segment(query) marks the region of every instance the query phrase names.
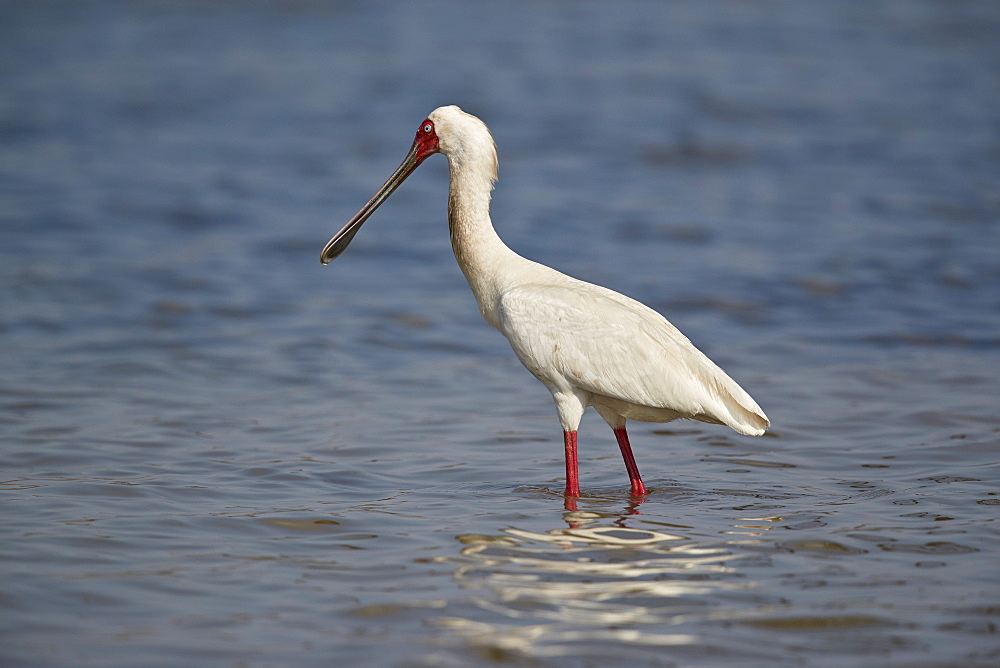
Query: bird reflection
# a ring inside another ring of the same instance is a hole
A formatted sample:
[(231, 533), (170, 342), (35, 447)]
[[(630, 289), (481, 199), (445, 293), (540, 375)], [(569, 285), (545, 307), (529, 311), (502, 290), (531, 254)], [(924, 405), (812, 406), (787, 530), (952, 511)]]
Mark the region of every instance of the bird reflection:
[[(635, 515), (642, 514), (636, 509), (645, 501), (646, 495), (633, 495), (630, 495), (630, 501), (624, 512), (625, 515)], [(578, 511), (578, 497), (569, 495), (564, 495), (564, 508), (567, 512), (566, 516), (569, 523), (571, 514)]]
[(637, 524), (635, 499), (615, 515), (567, 508), (562, 517), (567, 526), (540, 531), (506, 527), (495, 535), (465, 535), (456, 537), (462, 544), (454, 577), (463, 588), (488, 591), (474, 596), (475, 611), (468, 616), (440, 618), (434, 621), (481, 649), (535, 658), (560, 656), (569, 641), (624, 643), (634, 646), (693, 645), (702, 641), (688, 634), (668, 631), (704, 612), (705, 600), (720, 590), (744, 586), (731, 578), (733, 570), (726, 564), (733, 554), (723, 545), (702, 546), (686, 538)]

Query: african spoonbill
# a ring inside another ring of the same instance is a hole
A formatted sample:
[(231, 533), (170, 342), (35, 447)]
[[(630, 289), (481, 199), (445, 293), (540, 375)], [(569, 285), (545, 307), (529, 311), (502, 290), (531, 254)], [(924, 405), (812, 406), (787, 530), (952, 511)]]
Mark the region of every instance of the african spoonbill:
[(613, 430), (625, 462), (633, 497), (646, 494), (626, 433), (626, 419), (665, 423), (682, 417), (727, 426), (744, 435), (762, 435), (769, 426), (769, 419), (750, 396), (657, 311), (614, 291), (576, 279), (517, 255), (504, 244), (492, 227), (489, 205), (498, 167), (495, 143), (485, 123), (455, 106), (444, 106), (433, 111), (421, 124), (407, 157), (372, 199), (327, 243), (319, 258), (324, 265), (340, 255), (375, 209), (430, 155), (441, 152), (448, 158), (450, 173), (448, 216), (451, 240), (456, 260), (468, 281), (484, 319), (506, 337), (520, 362), (551, 391), (563, 430), (566, 468), (566, 497), (580, 496), (577, 451), (577, 429), (586, 408), (592, 405)]

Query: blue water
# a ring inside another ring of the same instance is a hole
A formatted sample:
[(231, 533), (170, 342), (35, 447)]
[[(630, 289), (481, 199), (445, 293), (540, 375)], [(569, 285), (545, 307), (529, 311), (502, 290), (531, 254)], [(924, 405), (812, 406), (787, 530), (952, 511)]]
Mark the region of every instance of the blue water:
[[(812, 3), (281, 3), (4, 2), (0, 24), (0, 519), (0, 657), (5, 665), (514, 665), (969, 666), (1000, 664), (1000, 572), (997, 568), (1000, 441), (1000, 5), (918, 2)], [(343, 257), (322, 268), (318, 251), (399, 164), (421, 119), (442, 104), (458, 104), (491, 125), (502, 164), (492, 217), (503, 239), (523, 255), (638, 298), (663, 312), (753, 395), (772, 419), (773, 431), (757, 440), (704, 423), (632, 424), (633, 447), (651, 494), (636, 506), (611, 431), (592, 413), (581, 426), (581, 497), (576, 511), (564, 509), (561, 434), (551, 399), (480, 316), (451, 254), (445, 222), (447, 165), (430, 158), (368, 223)]]

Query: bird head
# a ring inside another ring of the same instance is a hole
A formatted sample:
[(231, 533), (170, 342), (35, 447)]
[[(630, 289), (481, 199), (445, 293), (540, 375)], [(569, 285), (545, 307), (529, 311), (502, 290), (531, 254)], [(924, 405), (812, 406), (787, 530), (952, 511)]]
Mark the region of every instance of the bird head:
[(429, 156), (439, 152), (447, 156), (453, 170), (463, 166), (471, 170), (486, 170), (480, 175), (491, 183), (496, 180), (497, 164), (495, 144), (486, 125), (476, 117), (466, 113), (455, 105), (436, 108), (420, 125), (410, 149), (402, 163), (369, 201), (325, 246), (320, 257), (321, 263), (325, 265), (343, 253), (361, 226), (371, 215), (414, 170)]

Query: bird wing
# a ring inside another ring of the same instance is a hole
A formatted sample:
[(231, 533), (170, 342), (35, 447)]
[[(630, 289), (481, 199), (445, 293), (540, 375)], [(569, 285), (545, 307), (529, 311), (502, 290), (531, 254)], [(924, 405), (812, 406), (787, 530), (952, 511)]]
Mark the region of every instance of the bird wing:
[(571, 283), (537, 283), (521, 285), (505, 292), (500, 298), (500, 330), (506, 336), (519, 359), (533, 374), (550, 387), (570, 386), (642, 406), (669, 409), (685, 416), (713, 417), (743, 433), (761, 434), (768, 424), (766, 417), (750, 396), (659, 313), (636, 301), (600, 286), (570, 279)]

